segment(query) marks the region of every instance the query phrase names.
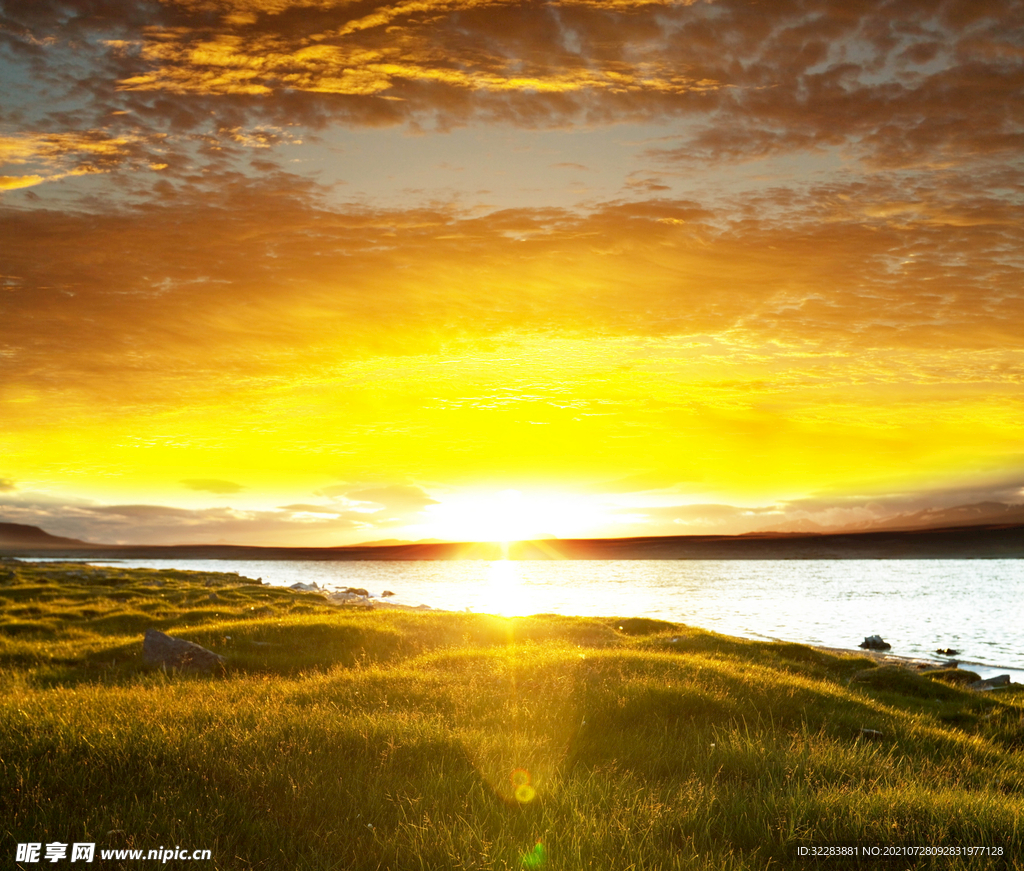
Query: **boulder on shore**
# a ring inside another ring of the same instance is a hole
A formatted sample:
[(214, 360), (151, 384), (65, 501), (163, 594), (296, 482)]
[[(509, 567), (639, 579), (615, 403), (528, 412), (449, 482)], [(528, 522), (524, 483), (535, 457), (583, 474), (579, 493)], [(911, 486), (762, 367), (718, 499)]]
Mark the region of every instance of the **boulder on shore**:
[(988, 679), (979, 680), (972, 683), (968, 684), (968, 688), (982, 691), (1004, 686), (1009, 686), (1011, 682), (1009, 673), (1008, 674), (998, 675)]
[(868, 650), (880, 650), (882, 651), (891, 649), (891, 644), (887, 643), (878, 634), (866, 637), (865, 637), (864, 641), (858, 645), (860, 648)]
[(373, 604), (369, 597), (346, 589), (342, 591), (334, 591), (327, 595), (328, 600), (337, 604), (350, 605), (371, 608)]
[(308, 592), (321, 592), (321, 588), (315, 583), (296, 582), (289, 587), (289, 589)]
[(144, 659), (151, 664), (183, 671), (210, 671), (215, 669), (222, 670), (226, 662), (224, 658), (192, 642), (173, 637), (154, 629), (148, 629), (145, 634), (143, 644)]

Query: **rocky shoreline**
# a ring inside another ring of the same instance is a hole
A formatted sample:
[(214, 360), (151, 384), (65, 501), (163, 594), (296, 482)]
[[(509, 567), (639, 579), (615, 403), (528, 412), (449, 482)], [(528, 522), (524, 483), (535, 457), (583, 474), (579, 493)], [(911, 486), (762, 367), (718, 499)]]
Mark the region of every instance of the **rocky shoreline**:
[[(858, 648), (841, 648), (816, 645), (807, 645), (815, 649), (835, 655), (868, 658), (880, 665), (889, 665), (922, 672), (955, 669), (965, 666), (964, 672), (978, 675), (978, 685), (973, 687), (980, 690), (989, 689), (1009, 683), (1024, 683), (1024, 670), (966, 662), (948, 658), (943, 659), (895, 654), (890, 652), (891, 646), (883, 642), (877, 647), (865, 644), (878, 636), (869, 636)], [(429, 611), (443, 613), (445, 609), (438, 609), (425, 604), (411, 605), (389, 600), (394, 594), (387, 590), (378, 597), (361, 588), (347, 587), (343, 590), (328, 590), (315, 584), (295, 583), (289, 588), (300, 591), (320, 593), (331, 603), (345, 607), (386, 610)]]

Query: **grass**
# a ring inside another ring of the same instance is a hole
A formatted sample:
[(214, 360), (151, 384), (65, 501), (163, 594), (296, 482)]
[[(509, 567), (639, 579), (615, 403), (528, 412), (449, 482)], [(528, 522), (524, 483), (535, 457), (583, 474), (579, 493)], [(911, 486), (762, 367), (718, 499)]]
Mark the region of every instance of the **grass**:
[[(13, 858), (18, 842), (95, 842), (100, 867), (139, 867), (139, 861), (101, 861), (99, 849), (178, 847), (212, 850), (202, 867), (232, 869), (749, 869), (817, 866), (800, 848), (858, 847), (861, 856), (821, 860), (829, 867), (993, 868), (1020, 864), (1024, 797), (1024, 697), (1016, 686), (982, 694), (968, 690), (949, 671), (927, 675), (795, 645), (749, 642), (661, 621), (540, 616), (510, 619), (463, 613), (346, 610), (311, 594), (267, 587), (234, 575), (24, 564), (0, 561), (0, 848)], [(224, 675), (177, 674), (144, 665), (141, 634), (151, 627), (197, 642), (228, 658)], [(865, 848), (1000, 848), (1003, 855), (864, 858)]]

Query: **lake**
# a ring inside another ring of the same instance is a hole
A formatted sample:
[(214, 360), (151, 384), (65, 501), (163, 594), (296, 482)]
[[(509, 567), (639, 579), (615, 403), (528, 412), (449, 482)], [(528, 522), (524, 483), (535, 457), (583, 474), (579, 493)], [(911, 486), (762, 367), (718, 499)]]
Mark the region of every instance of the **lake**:
[(440, 609), (511, 615), (546, 613), (589, 616), (652, 617), (683, 623), (734, 636), (790, 641), (830, 647), (854, 648), (868, 635), (879, 634), (892, 645), (891, 654), (935, 658), (936, 648), (956, 648), (960, 663), (999, 670), (1024, 671), (1024, 560), (782, 560), (348, 561), (137, 560), (95, 561), (102, 564), (231, 572), (283, 587), (298, 582), (315, 583), (325, 588), (361, 587), (378, 596), (387, 589), (397, 594), (391, 601)]

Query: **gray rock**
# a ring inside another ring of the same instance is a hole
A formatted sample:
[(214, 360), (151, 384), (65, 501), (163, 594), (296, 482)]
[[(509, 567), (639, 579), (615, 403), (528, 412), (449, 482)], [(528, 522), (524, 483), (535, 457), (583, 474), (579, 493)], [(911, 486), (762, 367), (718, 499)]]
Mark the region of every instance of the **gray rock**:
[(1004, 674), (987, 679), (979, 680), (968, 685), (969, 689), (980, 690), (986, 690), (1002, 686), (1006, 686), (1010, 684), (1010, 675)]
[(373, 603), (368, 597), (351, 592), (347, 591), (334, 591), (327, 596), (328, 600), (339, 604), (363, 607), (372, 607)]
[(858, 645), (861, 649), (878, 650), (887, 650), (891, 649), (891, 644), (887, 643), (878, 635), (874, 635), (865, 638), (863, 642)]
[(201, 671), (224, 670), (225, 659), (201, 646), (185, 640), (172, 637), (154, 629), (150, 629), (145, 632), (143, 647), (144, 658), (148, 663), (182, 671)]
[(315, 583), (310, 584), (302, 582), (296, 582), (289, 587), (289, 589), (300, 591), (313, 592), (321, 592), (320, 587)]

